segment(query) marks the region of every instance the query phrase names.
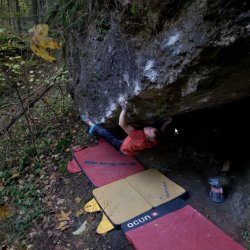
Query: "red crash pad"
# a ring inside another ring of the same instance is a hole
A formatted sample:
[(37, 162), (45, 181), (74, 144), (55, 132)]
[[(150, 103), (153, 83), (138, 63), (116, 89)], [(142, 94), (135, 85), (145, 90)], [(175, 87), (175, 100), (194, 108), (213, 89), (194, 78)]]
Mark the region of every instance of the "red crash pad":
[(122, 228), (127, 238), (137, 250), (207, 250), (241, 250), (246, 249), (237, 243), (212, 223), (205, 217), (192, 207), (190, 205), (186, 205), (184, 201), (179, 199), (176, 199), (136, 217), (122, 224)]
[(145, 169), (134, 157), (124, 155), (120, 153), (116, 150), (109, 144), (105, 140), (101, 139), (98, 144), (92, 147), (85, 148), (76, 150), (74, 153), (74, 158), (68, 165), (68, 171), (72, 173), (76, 173), (82, 171), (86, 174), (95, 187), (100, 187), (110, 183), (127, 177), (141, 171)]

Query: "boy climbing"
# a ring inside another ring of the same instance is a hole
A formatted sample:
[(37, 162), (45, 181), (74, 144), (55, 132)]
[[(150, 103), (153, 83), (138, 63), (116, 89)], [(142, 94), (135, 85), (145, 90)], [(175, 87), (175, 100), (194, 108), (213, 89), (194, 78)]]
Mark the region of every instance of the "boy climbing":
[(90, 126), (89, 133), (91, 134), (93, 133), (103, 138), (109, 142), (112, 146), (122, 153), (126, 155), (134, 155), (145, 149), (151, 148), (157, 145), (161, 136), (163, 131), (165, 130), (166, 126), (170, 124), (172, 120), (171, 118), (167, 119), (163, 125), (160, 130), (153, 127), (145, 127), (141, 130), (136, 129), (127, 122), (127, 103), (122, 103), (122, 110), (119, 117), (119, 126), (126, 132), (128, 136), (123, 140), (119, 139), (106, 129), (99, 126), (90, 121), (85, 115), (81, 115), (81, 119)]

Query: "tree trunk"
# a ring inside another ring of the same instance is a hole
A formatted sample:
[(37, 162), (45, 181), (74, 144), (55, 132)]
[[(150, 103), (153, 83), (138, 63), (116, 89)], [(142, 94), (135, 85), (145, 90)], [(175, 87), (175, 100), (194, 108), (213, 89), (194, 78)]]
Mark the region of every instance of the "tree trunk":
[(16, 16), (17, 28), (17, 32), (20, 33), (22, 32), (22, 28), (21, 17), (20, 19), (21, 12), (20, 7), (19, 0), (16, 0)]
[(10, 0), (8, 0), (7, 3), (8, 12), (9, 16), (8, 21), (9, 28), (11, 29), (12, 24), (11, 21), (11, 11)]
[(41, 18), (39, 18), (41, 22), (43, 22), (44, 8), (43, 7), (44, 5), (42, 0), (38, 0), (39, 4), (39, 17)]
[(32, 12), (34, 24), (38, 24), (38, 20), (39, 22), (38, 17), (38, 4), (37, 0), (32, 0)]

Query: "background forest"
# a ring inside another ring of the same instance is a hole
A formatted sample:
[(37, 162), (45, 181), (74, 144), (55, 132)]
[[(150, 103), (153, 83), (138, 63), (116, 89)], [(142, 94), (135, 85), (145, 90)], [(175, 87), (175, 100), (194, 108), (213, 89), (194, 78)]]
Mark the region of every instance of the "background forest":
[(0, 12), (1, 28), (5, 28), (9, 30), (13, 31), (17, 33), (27, 32), (34, 24), (34, 23), (43, 22), (47, 13), (51, 11), (53, 7), (56, 2), (55, 1), (41, 0), (33, 0), (29, 1), (25, 0), (2, 0), (0, 3)]
[[(71, 158), (71, 147), (81, 143), (81, 139), (87, 132), (81, 128), (77, 114), (73, 110), (72, 100), (67, 90), (67, 85), (70, 80), (62, 56), (62, 49), (53, 55), (58, 59), (53, 64), (34, 55), (30, 48), (30, 40), (32, 36), (32, 29), (35, 24), (47, 22), (53, 12), (60, 5), (56, 1), (40, 0), (0, 0), (0, 7), (0, 249), (38, 249), (46, 244), (48, 238), (47, 231), (53, 239), (49, 244), (53, 250), (57, 244), (63, 232), (69, 228), (74, 220), (79, 220), (82, 213), (74, 214), (82, 204), (82, 200), (78, 197), (75, 202), (76, 195), (72, 196), (67, 202), (64, 196), (65, 190), (69, 184), (66, 168), (68, 162)], [(49, 35), (63, 44), (62, 30), (57, 27), (50, 29)], [(63, 217), (64, 211), (69, 213), (67, 217)], [(64, 188), (57, 188), (64, 183)], [(68, 5), (61, 5), (62, 9)], [(63, 220), (63, 224), (59, 223)]]

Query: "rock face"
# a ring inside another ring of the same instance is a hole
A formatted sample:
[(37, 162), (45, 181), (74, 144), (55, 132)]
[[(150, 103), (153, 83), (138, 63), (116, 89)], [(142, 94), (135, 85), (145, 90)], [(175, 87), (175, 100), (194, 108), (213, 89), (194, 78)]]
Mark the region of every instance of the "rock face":
[(130, 0), (132, 1), (122, 1), (124, 6), (115, 0), (116, 5), (109, 9), (109, 13), (102, 13), (88, 27), (87, 31), (82, 35), (73, 28), (67, 35), (66, 56), (71, 75), (73, 79), (70, 89), (78, 109), (96, 122), (117, 122), (117, 117), (119, 110), (119, 101), (128, 100), (131, 112), (130, 116), (131, 122), (141, 125), (162, 119), (167, 116), (178, 114), (233, 101), (250, 95), (250, 10), (250, 1), (224, 0), (211, 0), (177, 1), (170, 0), (156, 1)]

